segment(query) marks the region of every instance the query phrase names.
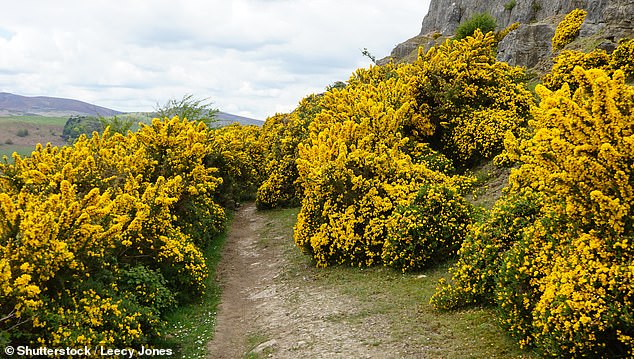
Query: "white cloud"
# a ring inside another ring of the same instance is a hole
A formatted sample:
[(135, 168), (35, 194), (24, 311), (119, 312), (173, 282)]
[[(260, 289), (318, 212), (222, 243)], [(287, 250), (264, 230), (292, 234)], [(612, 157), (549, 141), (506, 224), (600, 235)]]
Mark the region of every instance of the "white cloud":
[(323, 90), (327, 85), (339, 80), (346, 80), (355, 69), (370, 64), (360, 53), (365, 46), (377, 57), (387, 56), (395, 45), (418, 33), (422, 19), (427, 10), (429, 1), (405, 0), (394, 3), (372, 0), (240, 0), (234, 1), (102, 0), (96, 1), (58, 0), (54, 2), (25, 0), (5, 5), (0, 15), (0, 90), (25, 95), (44, 95), (74, 98), (125, 111), (147, 111), (171, 98), (189, 93), (201, 98), (209, 97), (221, 110), (262, 119), (275, 113), (290, 111), (303, 96)]

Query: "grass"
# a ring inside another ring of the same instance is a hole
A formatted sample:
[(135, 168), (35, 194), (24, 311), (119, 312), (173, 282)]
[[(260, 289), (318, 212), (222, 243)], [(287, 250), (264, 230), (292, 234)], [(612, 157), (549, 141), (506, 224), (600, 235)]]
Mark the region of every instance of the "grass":
[[(216, 310), (221, 298), (221, 287), (216, 281), (216, 269), (221, 257), (222, 249), (226, 240), (226, 234), (223, 234), (203, 252), (210, 272), (206, 282), (207, 292), (201, 297), (199, 302), (179, 307), (167, 316), (167, 324), (164, 331), (165, 337), (164, 348), (172, 348), (175, 352), (175, 357), (188, 358), (208, 358), (207, 343), (212, 339), (215, 327)], [(232, 222), (230, 217), (228, 223)]]
[(66, 117), (49, 117), (30, 115), (28, 116), (0, 116), (0, 161), (4, 155), (11, 161), (12, 153), (16, 152), (22, 156), (30, 155), (35, 148), (36, 143), (56, 142), (58, 145), (61, 140), (56, 134), (60, 134), (67, 119)]
[(245, 354), (245, 359), (255, 359), (266, 358), (270, 354), (272, 354), (274, 350), (271, 348), (265, 348), (260, 352), (256, 352), (255, 349), (260, 345), (268, 341), (270, 339), (266, 335), (260, 332), (249, 333), (249, 335), (247, 338), (247, 348), (248, 350), (246, 356)]
[(26, 115), (22, 116), (8, 116), (0, 117), (0, 128), (3, 123), (16, 122), (27, 123), (31, 124), (40, 125), (59, 126), (63, 127), (68, 119), (68, 116), (64, 117), (49, 117), (33, 115)]
[(314, 285), (325, 288), (333, 288), (345, 295), (353, 298), (360, 303), (360, 308), (352, 314), (344, 313), (328, 319), (356, 324), (375, 322), (384, 328), (385, 337), (378, 342), (368, 343), (377, 346), (389, 343), (415, 348), (425, 348), (429, 358), (532, 358), (531, 353), (521, 350), (516, 343), (507, 336), (498, 325), (492, 308), (473, 308), (464, 310), (445, 312), (435, 310), (429, 301), (434, 292), (439, 279), (449, 277), (448, 271), (451, 262), (421, 273), (405, 274), (386, 267), (354, 268), (343, 266), (335, 266), (322, 269), (315, 268), (312, 260), (301, 252), (292, 241), (292, 228), (295, 222), (298, 209), (283, 209), (263, 212), (271, 224), (263, 232), (261, 245), (267, 245), (266, 238), (285, 237), (287, 244), (283, 249), (291, 265), (284, 277), (297, 276), (301, 278), (309, 277)]
[(6, 156), (9, 163), (13, 163), (12, 154), (16, 152), (23, 157), (30, 155), (35, 150), (35, 146), (27, 145), (9, 144), (5, 143), (0, 145), (0, 161), (2, 161), (3, 157)]
[(448, 277), (449, 263), (426, 272), (417, 274), (402, 274), (391, 269), (383, 267), (376, 267), (363, 269), (343, 267), (336, 267), (320, 271), (316, 274), (316, 280), (322, 285), (337, 288), (344, 294), (355, 297), (364, 306), (355, 317), (346, 319), (359, 324), (378, 316), (385, 327), (386, 337), (383, 341), (400, 343), (419, 348), (427, 348), (428, 358), (518, 358), (529, 355), (521, 351), (511, 339), (506, 337), (495, 321), (495, 314), (491, 308), (474, 308), (460, 311), (442, 312), (435, 310), (429, 301), (435, 290), (436, 284), (440, 278)]

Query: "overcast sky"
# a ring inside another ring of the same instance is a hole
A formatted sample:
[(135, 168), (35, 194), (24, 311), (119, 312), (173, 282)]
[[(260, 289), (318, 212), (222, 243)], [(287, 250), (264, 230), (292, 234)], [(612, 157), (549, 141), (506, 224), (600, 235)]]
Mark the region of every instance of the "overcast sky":
[(5, 2), (0, 13), (0, 91), (29, 96), (48, 96), (72, 98), (127, 112), (153, 110), (159, 103), (191, 93), (197, 98), (208, 98), (222, 111), (264, 120), (277, 112), (289, 112), (308, 94), (322, 92), (327, 85), (339, 80), (345, 81), (356, 68), (369, 66), (370, 61), (360, 53), (365, 47), (378, 58), (388, 55), (395, 45), (418, 34), (430, 0), (249, 0), (226, 1), (184, 0), (177, 1), (157, 0), (62, 0), (48, 1), (19, 0)]

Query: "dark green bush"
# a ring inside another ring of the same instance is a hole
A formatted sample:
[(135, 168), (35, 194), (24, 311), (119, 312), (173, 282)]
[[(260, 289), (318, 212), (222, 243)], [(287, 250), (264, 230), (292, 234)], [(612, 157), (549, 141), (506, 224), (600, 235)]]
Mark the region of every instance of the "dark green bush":
[(486, 13), (481, 13), (475, 14), (472, 17), (460, 24), (456, 30), (456, 34), (454, 39), (458, 40), (463, 39), (474, 34), (476, 29), (480, 29), (482, 33), (486, 34), (487, 33), (495, 30), (497, 26), (496, 20), (490, 14)]
[(97, 132), (101, 133), (105, 128), (98, 118), (86, 116), (71, 116), (67, 121), (63, 128), (62, 137), (66, 142), (72, 143), (83, 134), (87, 135), (89, 138), (93, 132)]
[(29, 135), (28, 129), (19, 129), (16, 134), (19, 137), (25, 137)]

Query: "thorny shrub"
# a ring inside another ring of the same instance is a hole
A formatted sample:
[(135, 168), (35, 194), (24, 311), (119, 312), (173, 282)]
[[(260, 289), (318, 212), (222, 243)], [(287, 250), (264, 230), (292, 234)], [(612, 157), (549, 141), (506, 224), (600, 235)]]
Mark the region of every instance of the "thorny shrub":
[(12, 343), (64, 346), (108, 344), (118, 346), (151, 345), (160, 334), (162, 315), (175, 304), (193, 298), (205, 289), (204, 281), (208, 272), (200, 248), (224, 227), (225, 211), (212, 200), (221, 181), (216, 169), (204, 166), (205, 157), (211, 153), (210, 134), (206, 125), (175, 118), (154, 121), (129, 134), (94, 133), (90, 139), (83, 135), (70, 147), (38, 146), (29, 158), (14, 155), (14, 164), (0, 164), (0, 305), (0, 331)]
[(578, 66), (573, 72), (579, 87), (573, 94), (567, 83), (554, 92), (540, 85), (536, 89), (542, 100), (530, 124), (533, 134), (523, 139), (508, 138), (509, 157), (521, 165), (511, 173), (509, 195), (518, 198), (535, 199), (538, 208), (529, 205), (528, 210), (508, 211), (509, 237), (492, 229), (485, 236), (477, 231), (464, 243), (450, 284), (442, 284), (432, 301), (439, 307), (449, 308), (474, 302), (489, 303), (494, 299), (499, 309), (500, 323), (524, 346), (533, 346), (543, 355), (557, 357), (621, 357), (634, 355), (634, 317), (631, 312), (634, 298), (634, 276), (632, 271), (634, 230), (634, 185), (632, 181), (634, 164), (634, 89), (626, 84), (623, 72), (617, 70), (612, 76), (600, 69), (585, 70)]

